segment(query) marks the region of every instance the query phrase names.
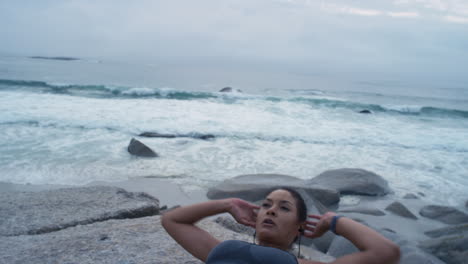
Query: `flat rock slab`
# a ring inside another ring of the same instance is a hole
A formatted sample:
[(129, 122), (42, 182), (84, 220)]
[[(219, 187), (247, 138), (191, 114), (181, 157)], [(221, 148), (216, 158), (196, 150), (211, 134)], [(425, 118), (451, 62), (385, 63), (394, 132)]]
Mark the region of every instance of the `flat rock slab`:
[(332, 205), (338, 203), (340, 198), (339, 193), (335, 190), (324, 188), (310, 184), (303, 180), (292, 176), (276, 174), (253, 174), (249, 175), (242, 175), (226, 180), (208, 190), (207, 197), (211, 199), (219, 199), (231, 197), (235, 197), (255, 202), (264, 199), (267, 194), (275, 187), (284, 186), (291, 187), (295, 189), (303, 189), (308, 194), (326, 206)]
[[(0, 241), (0, 263), (78, 263), (82, 264), (93, 263), (113, 264), (148, 263), (203, 263), (188, 253), (169, 236), (160, 224), (160, 215), (135, 219), (113, 220), (86, 225), (82, 225), (62, 230), (52, 233), (30, 236), (3, 237)], [(253, 237), (228, 230), (206, 218), (197, 225), (206, 230), (215, 237), (222, 241), (227, 240), (241, 240), (251, 242)], [(313, 260), (322, 261), (330, 261), (330, 256), (316, 255)]]
[(465, 213), (455, 208), (446, 206), (433, 205), (429, 205), (423, 207), (420, 211), (420, 215), (429, 218), (448, 224), (457, 224), (468, 223), (468, 215)]
[(136, 193), (128, 192), (121, 188), (101, 186), (93, 186), (91, 187), (68, 188), (36, 192), (16, 192), (0, 193), (0, 236), (14, 236), (26, 234), (38, 234), (52, 232), (69, 227), (112, 219), (133, 218), (159, 214), (159, 200), (145, 193)]
[(339, 169), (326, 171), (309, 180), (309, 183), (326, 188), (336, 189), (342, 194), (370, 195), (371, 196), (382, 196), (391, 192), (387, 181), (381, 176), (367, 170), (350, 168)]

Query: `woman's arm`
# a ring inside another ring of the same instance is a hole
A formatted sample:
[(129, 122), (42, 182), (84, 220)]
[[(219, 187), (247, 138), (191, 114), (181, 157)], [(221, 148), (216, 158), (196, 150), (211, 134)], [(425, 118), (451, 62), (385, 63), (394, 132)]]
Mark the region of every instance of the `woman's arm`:
[[(335, 228), (337, 234), (343, 236), (354, 244), (360, 251), (360, 252), (355, 253), (338, 258), (332, 263), (337, 264), (355, 264), (394, 263), (398, 263), (400, 256), (400, 251), (398, 246), (375, 231), (368, 227), (352, 220), (352, 219), (342, 217), (337, 220)], [(337, 214), (329, 212), (322, 216), (314, 215), (310, 215), (311, 218), (318, 219), (318, 222), (311, 221), (307, 221), (305, 237), (315, 238), (320, 236), (330, 229), (331, 224), (333, 217)], [(317, 262), (309, 262), (313, 264)]]
[(251, 226), (255, 226), (256, 210), (258, 207), (240, 199), (232, 198), (234, 199), (215, 200), (177, 208), (163, 214), (161, 222), (163, 226), (169, 234), (172, 237), (186, 250), (194, 256), (202, 261), (206, 261), (208, 255), (212, 249), (221, 242), (212, 236), (212, 235), (196, 226), (195, 223), (206, 217), (227, 212), (231, 214), (239, 223)]

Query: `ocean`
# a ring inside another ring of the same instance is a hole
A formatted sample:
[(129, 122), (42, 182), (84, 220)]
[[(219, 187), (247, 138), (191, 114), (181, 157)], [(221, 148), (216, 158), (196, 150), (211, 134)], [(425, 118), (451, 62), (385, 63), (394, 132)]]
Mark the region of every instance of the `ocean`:
[[(221, 181), (241, 174), (270, 173), (286, 174), (305, 179), (313, 177), (326, 170), (342, 168), (361, 168), (378, 173), (387, 180), (397, 196), (421, 191), (429, 202), (462, 207), (468, 198), (468, 85), (464, 84), (421, 82), (409, 79), (368, 77), (364, 75), (342, 74), (339, 79), (332, 73), (323, 71), (311, 75), (293, 68), (284, 72), (275, 68), (264, 69), (257, 65), (247, 68), (164, 61), (130, 61), (107, 59), (56, 60), (13, 55), (1, 55), (0, 63), (0, 181), (15, 183), (81, 185), (96, 181), (120, 181), (135, 177), (155, 177), (175, 182), (187, 191), (205, 189)], [(134, 136), (160, 154), (159, 158), (138, 158), (127, 153), (127, 146)], [(214, 135), (216, 139), (202, 140), (188, 137), (172, 138), (149, 138), (137, 137), (142, 131), (184, 135), (197, 133)], [(224, 94), (218, 91), (226, 85), (242, 91)], [(361, 110), (370, 110), (372, 114), (360, 114)]]

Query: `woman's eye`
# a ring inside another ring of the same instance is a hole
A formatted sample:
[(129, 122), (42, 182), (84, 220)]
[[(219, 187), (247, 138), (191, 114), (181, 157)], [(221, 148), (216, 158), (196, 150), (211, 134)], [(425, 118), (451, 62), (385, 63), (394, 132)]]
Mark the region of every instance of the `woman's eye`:
[(280, 208), (285, 211), (289, 211), (291, 210), (287, 207), (284, 206)]
[(263, 202), (262, 207), (266, 208), (270, 206), (269, 205), (268, 203), (264, 203)]

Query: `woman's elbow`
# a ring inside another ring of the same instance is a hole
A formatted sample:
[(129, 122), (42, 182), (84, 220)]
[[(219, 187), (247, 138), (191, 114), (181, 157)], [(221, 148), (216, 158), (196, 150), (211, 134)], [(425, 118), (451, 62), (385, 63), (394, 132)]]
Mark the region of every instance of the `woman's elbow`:
[(401, 253), (400, 250), (399, 246), (392, 242), (389, 242), (386, 246), (384, 254), (386, 260), (388, 260), (389, 261), (384, 263), (399, 263)]

